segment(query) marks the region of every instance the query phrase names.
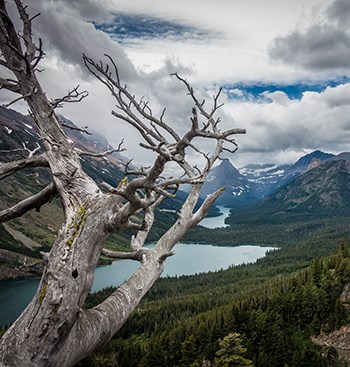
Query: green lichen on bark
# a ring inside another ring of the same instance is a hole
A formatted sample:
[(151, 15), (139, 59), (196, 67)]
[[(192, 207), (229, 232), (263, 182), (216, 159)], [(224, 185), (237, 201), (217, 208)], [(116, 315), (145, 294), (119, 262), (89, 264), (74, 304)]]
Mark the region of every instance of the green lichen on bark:
[(117, 185), (117, 189), (119, 190), (123, 189), (127, 186), (128, 182), (128, 178), (126, 177), (124, 177), (124, 178), (120, 180), (119, 184)]
[(81, 205), (78, 211), (71, 222), (68, 227), (69, 228), (69, 232), (72, 231), (72, 233), (69, 238), (66, 242), (67, 245), (70, 246), (72, 245), (79, 232), (83, 226), (86, 220), (87, 214), (87, 208), (83, 205)]
[(47, 290), (47, 284), (44, 284), (39, 294), (39, 300), (40, 304), (42, 303), (45, 297)]

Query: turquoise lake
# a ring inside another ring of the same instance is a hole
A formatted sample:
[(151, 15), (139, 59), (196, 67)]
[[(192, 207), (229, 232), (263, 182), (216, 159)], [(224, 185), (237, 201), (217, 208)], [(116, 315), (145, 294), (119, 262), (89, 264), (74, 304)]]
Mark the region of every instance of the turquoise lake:
[[(176, 245), (175, 250), (175, 255), (167, 259), (165, 269), (163, 276), (179, 276), (226, 269), (231, 266), (254, 262), (265, 255), (267, 251), (275, 249), (271, 247), (264, 247), (247, 245), (232, 247), (223, 247), (190, 243), (181, 243)], [(23, 280), (6, 280), (0, 281), (0, 326), (4, 326), (9, 324), (15, 320), (24, 309), (35, 293), (39, 283), (39, 279), (25, 279)], [(92, 291), (94, 292), (106, 287), (119, 285), (125, 281), (138, 267), (139, 263), (129, 260), (115, 261), (110, 265), (96, 268)], [(210, 228), (224, 227), (224, 220), (228, 215), (229, 211), (221, 207), (220, 209), (222, 213), (221, 217), (206, 218), (204, 224), (202, 220), (201, 225), (208, 226), (216, 226)]]

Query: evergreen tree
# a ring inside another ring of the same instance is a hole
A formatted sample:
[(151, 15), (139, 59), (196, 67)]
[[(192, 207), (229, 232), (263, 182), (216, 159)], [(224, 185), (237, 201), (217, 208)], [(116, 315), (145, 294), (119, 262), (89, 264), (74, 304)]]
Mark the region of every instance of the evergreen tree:
[(214, 362), (214, 367), (253, 367), (252, 361), (245, 358), (244, 357), (246, 350), (242, 345), (242, 338), (241, 334), (237, 333), (230, 333), (219, 342), (220, 348), (216, 353), (217, 357)]
[(186, 338), (184, 342), (181, 345), (181, 349), (182, 357), (180, 361), (180, 367), (187, 367), (189, 366), (195, 361), (196, 357), (196, 350), (195, 339), (193, 335), (190, 335), (190, 336)]

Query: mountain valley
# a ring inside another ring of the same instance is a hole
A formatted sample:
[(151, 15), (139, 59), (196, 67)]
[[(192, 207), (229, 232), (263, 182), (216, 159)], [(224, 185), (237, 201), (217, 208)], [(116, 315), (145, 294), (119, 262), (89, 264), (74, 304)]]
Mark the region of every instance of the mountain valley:
[[(237, 169), (226, 159), (213, 169), (201, 193), (202, 197), (222, 187), (226, 188), (217, 203), (231, 208), (231, 214), (226, 220), (227, 228), (208, 229), (199, 225), (191, 230), (184, 240), (226, 246), (246, 244), (268, 244), (278, 248), (253, 264), (247, 264), (211, 273), (162, 279), (154, 286), (119, 334), (99, 352), (78, 365), (82, 366), (147, 366), (163, 366), (176, 365), (197, 367), (208, 366), (215, 357), (219, 339), (234, 331), (243, 337), (247, 350), (246, 356), (258, 367), (338, 366), (336, 355), (348, 355), (339, 343), (347, 337), (344, 325), (350, 320), (345, 308), (346, 296), (343, 292), (350, 280), (350, 256), (345, 243), (350, 239), (350, 154), (345, 152), (337, 155), (316, 151), (302, 157), (292, 165), (250, 165)], [(48, 204), (19, 218), (0, 225), (0, 272), (3, 278), (12, 278), (36, 276), (42, 271), (41, 252), (48, 252), (63, 219), (59, 201), (55, 198)], [(3, 161), (36, 153), (42, 146), (31, 119), (11, 110), (0, 108), (0, 138)], [(4, 209), (37, 192), (47, 185), (50, 178), (45, 168), (25, 170), (3, 180), (0, 189), (0, 209)], [(106, 182), (115, 187), (123, 177), (127, 159), (117, 154), (100, 158), (87, 155), (81, 158), (83, 167), (99, 184)], [(99, 155), (112, 148), (104, 137), (84, 135), (79, 131), (66, 128), (66, 132), (77, 149)], [(168, 200), (156, 214), (156, 224), (148, 239), (155, 241), (175, 218), (169, 211), (178, 209), (187, 194), (179, 190), (177, 198)], [(105, 245), (110, 249), (126, 249), (131, 235), (112, 235)], [(85, 307), (91, 307), (106, 297), (112, 290), (107, 289), (87, 297)], [(65, 125), (76, 126), (62, 117)], [(210, 215), (218, 215), (214, 207)], [(278, 352), (270, 348), (272, 341)]]
[[(231, 207), (231, 216), (225, 220), (230, 228), (209, 230), (200, 226), (190, 231), (186, 238), (195, 242), (206, 242), (227, 245), (238, 245), (244, 243), (283, 243), (292, 237), (295, 242), (306, 230), (311, 234), (323, 229), (332, 227), (334, 220), (339, 225), (346, 222), (350, 214), (350, 199), (349, 152), (337, 155), (316, 151), (302, 157), (293, 164), (279, 166), (275, 165), (251, 165), (236, 169), (227, 158), (213, 169), (203, 187), (201, 194), (203, 198), (210, 193), (224, 186), (225, 190), (216, 203)], [(51, 203), (42, 207), (40, 211), (33, 211), (21, 218), (0, 226), (2, 237), (0, 244), (0, 256), (2, 264), (17, 269), (23, 262), (36, 263), (41, 256), (39, 251), (47, 251), (54, 239), (63, 218), (57, 199), (53, 199)], [(117, 152), (99, 159), (87, 154), (97, 155), (112, 149), (106, 138), (100, 135), (87, 135), (77, 130), (73, 122), (61, 117), (63, 124), (74, 128), (64, 128), (77, 149), (88, 152), (81, 159), (84, 170), (99, 183), (105, 182), (115, 187), (122, 178), (125, 165), (128, 160)], [(2, 155), (4, 161), (12, 158), (34, 153), (41, 148), (36, 128), (31, 119), (10, 109), (0, 108), (0, 136)], [(0, 208), (3, 209), (42, 189), (49, 181), (45, 167), (20, 172), (14, 176), (4, 179), (0, 191)], [(156, 240), (174, 219), (170, 211), (178, 208), (187, 195), (179, 190), (177, 199), (166, 200), (162, 206), (166, 211), (156, 211), (156, 224), (150, 235), (149, 240)], [(126, 237), (114, 235), (105, 246), (112, 248), (127, 246), (128, 241)], [(210, 211), (210, 215), (218, 215), (215, 207)], [(296, 236), (283, 235), (292, 231)], [(34, 240), (35, 246), (28, 246), (29, 242)], [(288, 231), (280, 230), (288, 225)]]

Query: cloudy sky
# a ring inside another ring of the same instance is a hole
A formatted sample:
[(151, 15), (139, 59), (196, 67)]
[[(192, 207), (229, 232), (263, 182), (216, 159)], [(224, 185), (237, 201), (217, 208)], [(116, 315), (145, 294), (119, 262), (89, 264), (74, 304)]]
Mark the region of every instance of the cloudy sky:
[[(219, 87), (223, 86), (222, 100), (225, 104), (221, 111), (223, 128), (239, 127), (248, 130), (246, 135), (237, 137), (239, 151), (230, 159), (237, 168), (248, 163), (292, 163), (302, 155), (317, 149), (335, 153), (350, 150), (350, 0), (217, 0), (178, 0), (174, 1), (154, 0), (27, 0), (31, 14), (41, 12), (41, 16), (35, 19), (34, 32), (43, 39), (46, 55), (41, 66), (46, 70), (39, 75), (49, 96), (53, 98), (66, 94), (68, 90), (79, 84), (91, 94), (81, 104), (69, 104), (59, 112), (78, 124), (103, 133), (114, 146), (124, 137), (128, 156), (140, 162), (151, 158), (138, 147), (139, 138), (135, 132), (110, 115), (114, 105), (111, 95), (83, 67), (82, 52), (98, 60), (106, 53), (110, 54), (119, 65), (121, 77), (138, 96), (146, 95), (155, 112), (167, 107), (165, 121), (182, 131), (188, 123), (192, 104), (182, 85), (168, 74), (178, 72), (194, 86), (197, 94), (209, 102)], [(9, 97), (2, 94), (1, 101)]]

